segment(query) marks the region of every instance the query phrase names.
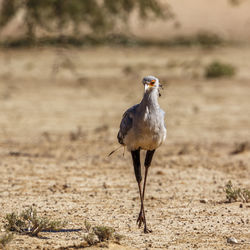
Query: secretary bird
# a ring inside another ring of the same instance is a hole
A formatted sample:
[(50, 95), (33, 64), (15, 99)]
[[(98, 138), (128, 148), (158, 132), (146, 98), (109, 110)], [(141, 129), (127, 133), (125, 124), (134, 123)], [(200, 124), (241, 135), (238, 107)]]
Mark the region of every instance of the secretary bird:
[[(144, 95), (140, 103), (133, 106), (124, 113), (120, 125), (120, 129), (117, 136), (119, 143), (127, 148), (127, 150), (131, 152), (136, 180), (138, 184), (141, 205), (139, 215), (137, 221), (139, 228), (144, 224), (144, 233), (152, 232), (147, 227), (143, 201), (144, 201), (146, 183), (148, 171), (154, 154), (156, 149), (162, 144), (166, 137), (167, 132), (164, 121), (165, 112), (160, 107), (158, 103), (158, 98), (160, 95), (159, 88), (161, 88), (158, 78), (151, 76), (147, 76), (143, 78), (142, 82), (144, 86)], [(140, 150), (147, 150), (144, 164), (145, 168), (145, 173), (143, 187), (143, 191), (141, 185), (142, 178), (141, 173)]]

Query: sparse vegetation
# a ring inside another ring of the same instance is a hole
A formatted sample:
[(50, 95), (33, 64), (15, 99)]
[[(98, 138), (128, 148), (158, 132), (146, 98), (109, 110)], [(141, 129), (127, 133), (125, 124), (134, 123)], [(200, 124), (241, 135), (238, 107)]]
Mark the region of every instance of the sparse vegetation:
[[(191, 36), (178, 36), (170, 39), (157, 41), (157, 40), (148, 39), (135, 37), (136, 36), (121, 33), (117, 34), (106, 34), (101, 37), (97, 37), (94, 35), (80, 35), (76, 36), (66, 35), (62, 35), (59, 37), (46, 37), (36, 38), (35, 40), (26, 38), (18, 38), (20, 39), (1, 41), (0, 46), (12, 48), (18, 48), (34, 46), (66, 46), (70, 45), (75, 47), (86, 46), (112, 45), (129, 47), (133, 46), (144, 47), (152, 46), (167, 47), (171, 47), (184, 46), (182, 47), (198, 46), (206, 48), (211, 48), (227, 43), (221, 38), (215, 34), (207, 32), (200, 32), (196, 34)], [(129, 74), (131, 70), (128, 68)]]
[(212, 78), (227, 77), (231, 77), (235, 75), (236, 71), (235, 67), (233, 65), (225, 63), (222, 63), (218, 61), (215, 61), (211, 63), (205, 68), (205, 77), (208, 78)]
[(174, 38), (174, 39), (167, 41), (168, 45), (175, 46), (197, 46), (208, 47), (208, 48), (223, 44), (223, 40), (217, 35), (213, 33), (203, 31), (191, 36), (180, 36)]
[(97, 226), (93, 228), (93, 230), (95, 234), (98, 238), (100, 242), (101, 242), (112, 239), (113, 237), (113, 235), (115, 231), (113, 228), (105, 226)]
[(14, 237), (13, 234), (8, 232), (9, 233), (6, 233), (1, 236), (0, 237), (0, 249), (4, 248), (12, 241)]
[(196, 40), (199, 45), (206, 47), (210, 47), (223, 44), (223, 42), (222, 38), (218, 36), (218, 35), (214, 33), (207, 32), (203, 31), (205, 32), (199, 32), (196, 37)]
[(235, 188), (232, 183), (230, 179), (227, 184), (225, 186), (224, 190), (226, 194), (226, 198), (228, 203), (239, 201), (245, 202), (249, 202), (250, 200), (250, 190), (244, 188), (244, 189), (239, 188)]
[(116, 241), (114, 242), (119, 243), (123, 236), (115, 232), (115, 229), (111, 227), (101, 225), (97, 226), (92, 226), (86, 219), (84, 223), (88, 234), (85, 235), (84, 239), (87, 243), (90, 246), (107, 242), (111, 240)]
[(86, 241), (89, 246), (95, 245), (98, 241), (97, 242), (96, 235), (92, 232), (90, 233), (88, 233), (88, 234), (84, 236), (84, 240)]
[(38, 236), (39, 232), (44, 231), (57, 231), (59, 230), (66, 225), (66, 222), (64, 222), (53, 220), (49, 220), (48, 218), (44, 217), (39, 217), (35, 208), (31, 207), (29, 207), (29, 208), (23, 211), (19, 214), (14, 212), (11, 213), (6, 215), (5, 219), (7, 220), (7, 224), (6, 222), (5, 227), (6, 230), (20, 233), (24, 234), (28, 234), (32, 236)]

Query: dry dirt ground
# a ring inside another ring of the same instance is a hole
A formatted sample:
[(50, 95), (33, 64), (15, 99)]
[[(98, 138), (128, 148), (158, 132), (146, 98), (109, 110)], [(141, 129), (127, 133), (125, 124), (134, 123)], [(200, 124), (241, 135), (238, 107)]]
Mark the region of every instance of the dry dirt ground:
[[(94, 225), (104, 225), (112, 227), (124, 237), (119, 245), (110, 244), (110, 249), (195, 249), (250, 249), (250, 204), (241, 202), (225, 203), (226, 197), (223, 188), (230, 179), (236, 187), (250, 188), (250, 106), (250, 48), (221, 48), (206, 50), (199, 48), (176, 49), (150, 48), (100, 48), (56, 49), (39, 48), (28, 50), (0, 50), (0, 57), (0, 200), (0, 227), (3, 232), (5, 215), (13, 211), (21, 211), (32, 205), (37, 209), (39, 215), (69, 222), (63, 231), (55, 233), (42, 232), (40, 238), (16, 234), (8, 249), (56, 249), (62, 246), (66, 249), (83, 242), (86, 231), (84, 225), (85, 219)], [(108, 153), (118, 146), (116, 136), (122, 114), (128, 107), (140, 101), (143, 90), (141, 78), (149, 73), (158, 76), (165, 86), (160, 103), (166, 114), (168, 137), (166, 143), (157, 150), (149, 175), (145, 204), (148, 223), (153, 232), (145, 235), (136, 225), (136, 220), (139, 210), (139, 197), (130, 157), (130, 153), (119, 151), (111, 157), (107, 157)], [(203, 76), (205, 66), (215, 58), (233, 64), (238, 68), (235, 78), (218, 80), (205, 80)], [(227, 243), (227, 238), (232, 236), (236, 238), (240, 244), (232, 245)]]

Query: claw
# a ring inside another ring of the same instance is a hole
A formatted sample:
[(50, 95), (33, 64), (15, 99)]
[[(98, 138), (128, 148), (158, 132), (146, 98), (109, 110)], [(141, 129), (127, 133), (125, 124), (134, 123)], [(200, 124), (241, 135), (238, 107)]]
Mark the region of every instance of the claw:
[(138, 227), (140, 228), (143, 222), (143, 225), (145, 223), (145, 219), (143, 215), (142, 211), (140, 211), (137, 221)]
[(148, 229), (145, 225), (144, 230), (144, 232), (145, 234), (150, 233), (152, 233), (152, 230)]

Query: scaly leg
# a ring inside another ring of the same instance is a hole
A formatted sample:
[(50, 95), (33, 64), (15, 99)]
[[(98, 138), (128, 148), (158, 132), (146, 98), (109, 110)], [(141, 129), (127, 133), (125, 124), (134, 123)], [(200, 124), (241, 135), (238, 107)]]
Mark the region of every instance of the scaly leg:
[[(143, 187), (142, 200), (144, 200), (145, 191), (147, 178), (148, 170), (151, 164), (151, 163), (155, 150), (150, 151), (148, 150), (146, 154), (145, 163), (144, 162), (145, 167), (145, 171), (144, 182)], [(143, 211), (144, 216), (143, 220), (144, 218), (144, 233), (147, 233), (152, 232), (152, 231), (148, 229), (146, 223), (146, 219), (144, 210), (144, 206), (142, 209), (141, 207), (141, 211)]]
[(143, 202), (143, 198), (141, 188), (141, 183), (142, 179), (141, 172), (140, 155), (140, 148), (139, 150), (131, 151), (131, 153), (133, 161), (135, 176), (138, 184), (139, 194), (140, 194), (141, 208), (137, 221), (139, 227), (141, 227), (141, 224), (144, 223), (144, 217), (145, 217), (144, 213)]

